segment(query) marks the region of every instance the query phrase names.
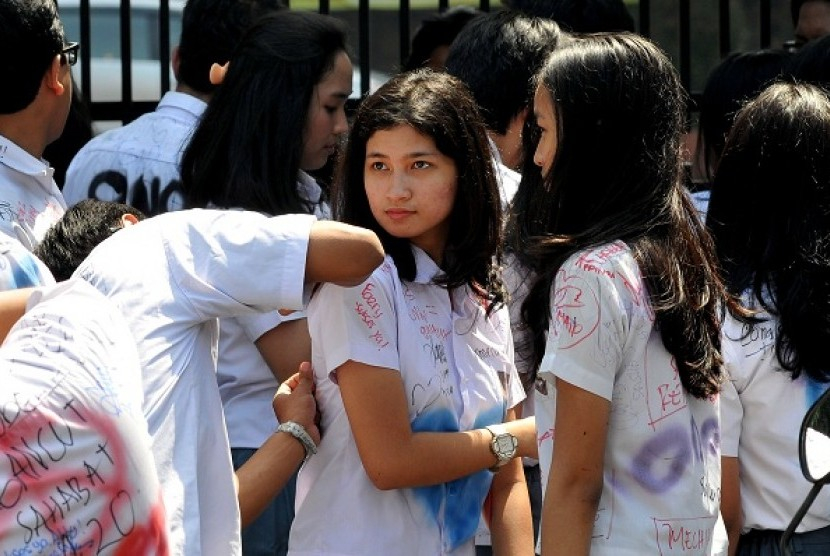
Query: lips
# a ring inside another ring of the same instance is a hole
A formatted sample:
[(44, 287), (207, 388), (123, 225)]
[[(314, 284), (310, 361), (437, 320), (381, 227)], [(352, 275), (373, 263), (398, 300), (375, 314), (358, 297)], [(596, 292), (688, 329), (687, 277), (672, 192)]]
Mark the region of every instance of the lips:
[(395, 208), (393, 209), (387, 209), (385, 212), (388, 217), (393, 220), (402, 220), (415, 213), (415, 211), (404, 209)]

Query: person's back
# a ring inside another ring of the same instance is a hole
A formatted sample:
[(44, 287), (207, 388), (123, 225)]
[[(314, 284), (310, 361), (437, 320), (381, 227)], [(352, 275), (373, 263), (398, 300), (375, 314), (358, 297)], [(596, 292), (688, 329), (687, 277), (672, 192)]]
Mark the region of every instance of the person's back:
[(6, 554), (126, 553), (142, 556), (168, 555), (166, 513), (153, 460), (148, 448), (150, 443), (141, 409), (141, 378), (135, 343), (117, 308), (85, 282), (75, 280), (35, 292), (29, 299), (27, 311), (8, 334), (0, 350), (0, 381), (3, 385), (0, 397), (0, 450), (4, 455), (0, 470), (3, 497), (0, 525), (0, 549)]
[[(751, 321), (727, 318), (723, 328), (724, 367), (730, 376), (722, 394), (723, 515), (730, 532), (730, 544), (738, 544), (737, 554), (757, 554), (759, 547), (775, 546), (812, 485), (801, 475), (797, 431), (808, 409), (828, 386), (830, 363), (825, 347), (828, 334), (828, 279), (830, 252), (826, 239), (830, 230), (827, 215), (830, 193), (830, 98), (817, 87), (803, 83), (774, 83), (738, 113), (715, 177), (707, 220), (729, 290), (758, 312)], [(791, 545), (803, 547), (802, 555), (827, 554), (830, 549), (830, 493), (822, 492), (797, 529)], [(782, 182), (787, 184), (786, 195), (780, 190)]]
[(52, 176), (54, 171), (42, 157), (45, 147), (61, 135), (69, 110), (72, 84), (70, 66), (77, 60), (78, 44), (65, 44), (63, 28), (58, 17), (54, 0), (8, 0), (0, 4), (0, 49), (13, 54), (0, 61), (0, 72), (4, 77), (4, 85), (0, 90), (0, 232), (17, 239), (29, 250), (33, 249), (51, 224), (59, 218), (66, 206)]
[(184, 10), (180, 43), (173, 55), (173, 68), (178, 82), (176, 90), (166, 93), (155, 111), (144, 115), (124, 127), (106, 132), (92, 140), (79, 151), (68, 168), (63, 194), (70, 205), (89, 198), (127, 203), (150, 215), (183, 208), (179, 166), (182, 154), (214, 90), (208, 76), (212, 63), (225, 63), (244, 32), (259, 16), (282, 7), (280, 0), (258, 0), (251, 2), (239, 0), (188, 0)]

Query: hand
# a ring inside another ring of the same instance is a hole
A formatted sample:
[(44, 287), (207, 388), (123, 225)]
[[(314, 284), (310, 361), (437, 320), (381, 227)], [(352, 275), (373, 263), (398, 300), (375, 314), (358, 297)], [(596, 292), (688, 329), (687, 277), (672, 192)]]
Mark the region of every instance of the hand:
[(304, 362), (300, 364), (299, 371), (280, 385), (273, 399), (273, 407), (278, 420), (282, 422), (293, 421), (303, 426), (316, 444), (320, 442), (321, 434), (316, 422), (317, 405), (314, 395), (314, 379), (310, 363)]

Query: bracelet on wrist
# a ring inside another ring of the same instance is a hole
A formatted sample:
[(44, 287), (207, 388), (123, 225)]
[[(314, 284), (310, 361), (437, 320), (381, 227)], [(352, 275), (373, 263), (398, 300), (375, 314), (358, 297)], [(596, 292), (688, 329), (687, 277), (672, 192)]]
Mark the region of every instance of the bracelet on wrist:
[(304, 463), (313, 455), (317, 453), (317, 447), (314, 441), (303, 426), (293, 421), (287, 421), (278, 425), (277, 432), (284, 432), (296, 438), (302, 445), (305, 451)]

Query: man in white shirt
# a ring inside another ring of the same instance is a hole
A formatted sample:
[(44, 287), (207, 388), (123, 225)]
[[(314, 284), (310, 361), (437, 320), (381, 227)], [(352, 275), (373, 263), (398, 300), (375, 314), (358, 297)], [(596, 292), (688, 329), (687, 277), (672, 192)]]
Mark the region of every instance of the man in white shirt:
[(451, 45), (446, 64), (447, 72), (463, 81), (470, 89), (482, 113), (488, 132), (501, 189), (502, 201), (505, 206), (512, 200), (521, 178), (518, 172), (522, 163), (522, 132), (532, 98), (531, 79), (560, 39), (560, 28), (551, 20), (527, 16), (510, 10), (484, 14), (474, 19), (463, 28)]
[(280, 0), (189, 0), (184, 8), (180, 44), (173, 52), (172, 65), (177, 84), (175, 91), (167, 92), (155, 110), (120, 128), (108, 131), (94, 138), (78, 152), (68, 168), (63, 193), (69, 206), (88, 198), (126, 203), (151, 216), (182, 208), (180, 165), (181, 156), (215, 88), (209, 81), (210, 66), (214, 63), (225, 64), (244, 32), (259, 16), (282, 7)]
[(70, 67), (77, 59), (78, 43), (66, 43), (54, 0), (4, 0), (0, 5), (0, 51), (6, 53), (0, 60), (0, 72), (4, 81), (0, 91), (0, 232), (18, 240), (27, 250), (33, 250), (49, 226), (59, 218), (66, 206), (52, 176), (54, 171), (42, 157), (45, 147), (60, 136), (68, 115), (72, 92)]
[[(317, 222), (312, 215), (294, 215), (270, 218), (247, 211), (190, 210), (166, 213), (134, 224), (128, 219), (107, 225), (117, 231), (90, 252), (73, 276), (90, 283), (119, 307), (136, 341), (142, 370), (143, 406), (170, 525), (171, 552), (175, 554), (235, 555), (240, 553), (240, 528), (253, 514), (245, 494), (252, 492), (266, 501), (275, 494), (274, 479), (268, 473), (254, 474), (254, 484), (241, 479), (249, 470), (240, 469), (239, 499), (243, 505), (240, 517), (228, 442), (216, 380), (217, 318), (288, 309), (302, 309), (308, 293), (304, 285), (326, 280), (349, 285), (359, 283), (381, 262), (383, 254), (378, 238), (371, 232), (335, 222)], [(262, 448), (273, 454), (273, 442), (269, 439)], [(50, 256), (43, 252), (45, 262), (50, 265)], [(288, 467), (285, 479), (296, 469)], [(272, 488), (265, 487), (262, 481), (270, 481)]]

